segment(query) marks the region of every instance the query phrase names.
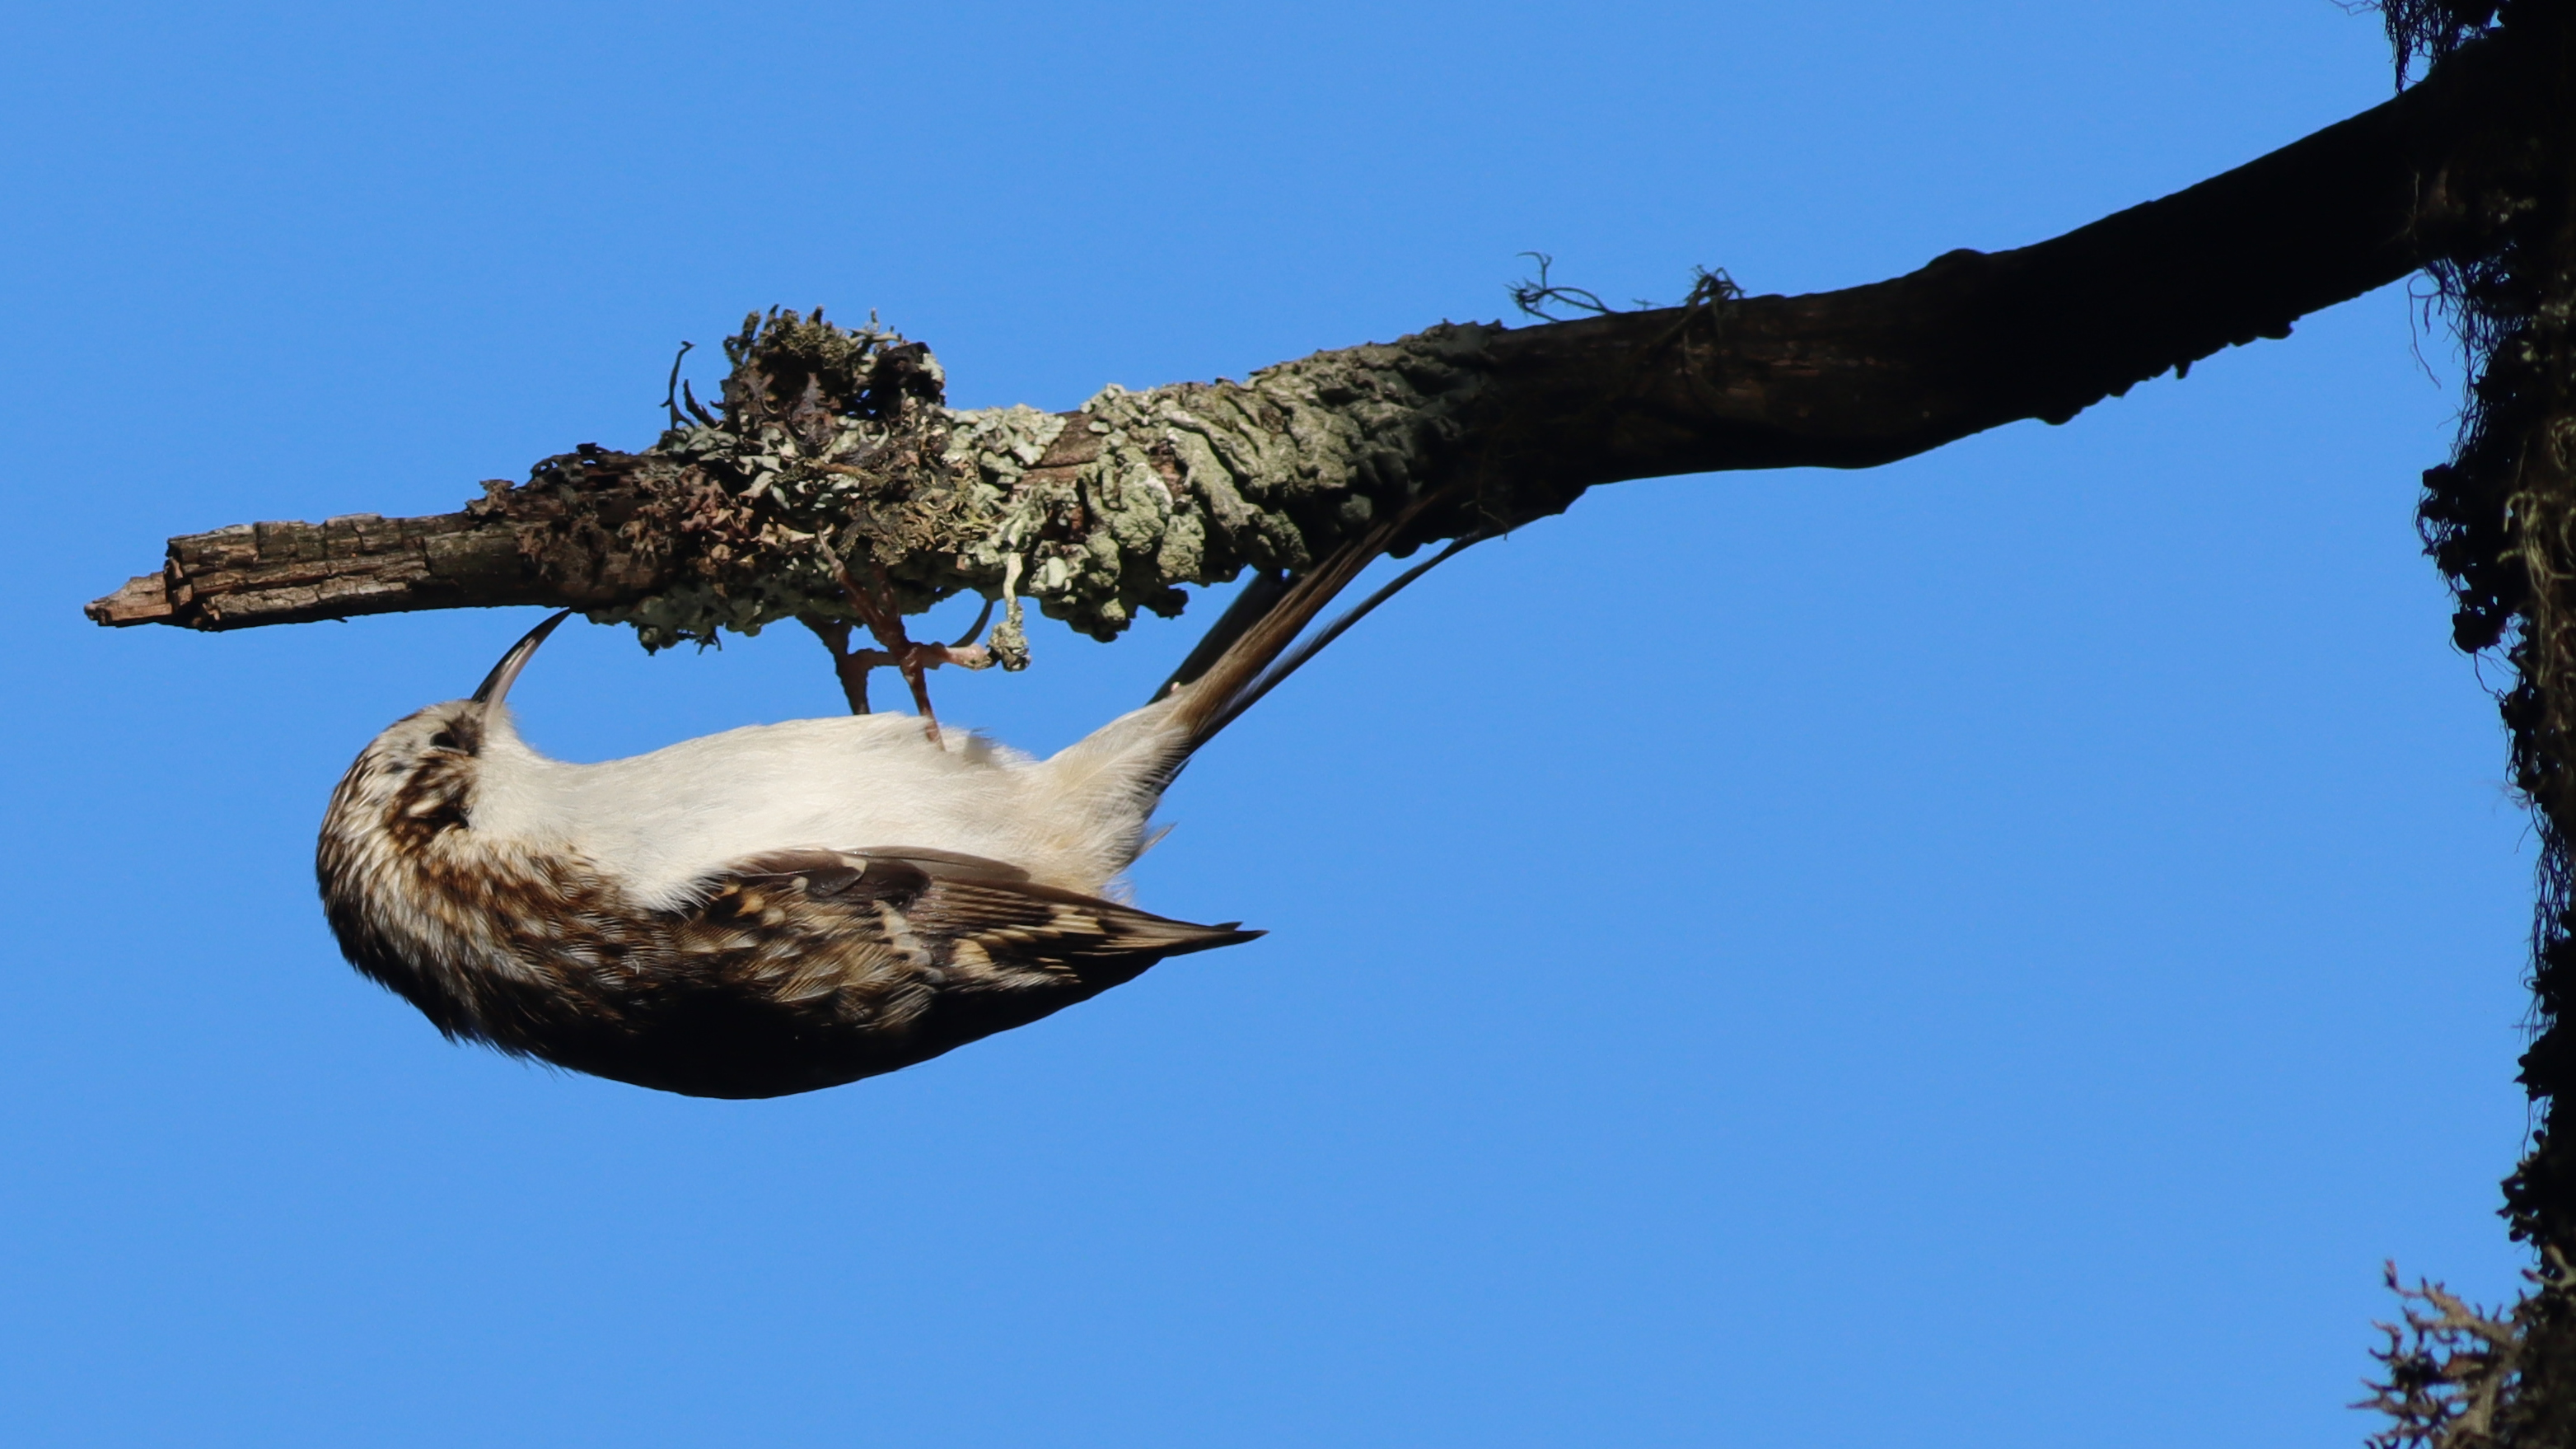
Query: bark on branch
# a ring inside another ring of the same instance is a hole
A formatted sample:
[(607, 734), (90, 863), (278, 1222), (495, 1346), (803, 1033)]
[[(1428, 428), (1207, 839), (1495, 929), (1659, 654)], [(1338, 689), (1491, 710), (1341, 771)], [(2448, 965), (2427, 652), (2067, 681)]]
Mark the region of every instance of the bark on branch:
[(823, 554), (871, 559), (907, 611), (967, 588), (1011, 603), (995, 649), (1015, 663), (1020, 598), (1105, 639), (1141, 609), (1177, 611), (1181, 585), (1307, 562), (1383, 508), (1442, 490), (1409, 544), (1540, 518), (1599, 483), (1691, 472), (1806, 465), (1872, 467), (2023, 417), (2063, 422), (2094, 402), (2231, 345), (2286, 335), (2293, 321), (2480, 243), (2488, 175), (2517, 163), (2493, 132), (2512, 56), (2471, 46), (2402, 96), (2219, 177), (2033, 246), (1998, 253), (1954, 252), (1892, 281), (1805, 296), (1699, 297), (1690, 305), (1515, 328), (1446, 324), (1398, 342), (1317, 354), (1234, 382), (1106, 391), (1076, 413), (947, 409), (939, 366), (918, 343), (776, 313), (727, 345), (735, 363), (719, 415), (692, 406), (651, 449), (625, 454), (585, 445), (449, 516), (244, 525), (172, 539), (166, 565), (86, 607), (96, 622), (224, 629), (415, 609), (531, 603), (568, 606), (635, 623), (650, 646), (795, 616), (847, 618)]

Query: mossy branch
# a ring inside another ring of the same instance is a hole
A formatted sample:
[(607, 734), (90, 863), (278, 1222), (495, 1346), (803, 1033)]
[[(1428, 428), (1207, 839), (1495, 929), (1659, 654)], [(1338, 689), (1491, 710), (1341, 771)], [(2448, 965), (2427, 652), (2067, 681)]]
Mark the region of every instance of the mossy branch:
[(1425, 514), (1404, 546), (1544, 517), (1599, 483), (1704, 470), (1883, 464), (2022, 417), (2055, 421), (2229, 345), (2286, 334), (2293, 319), (2402, 277), (2476, 228), (2446, 197), (2474, 193), (2451, 179), (2496, 87), (2473, 46), (2407, 94), (2213, 180), (2038, 245), (2000, 253), (1955, 252), (1899, 279), (1819, 295), (1750, 297), (1703, 285), (1683, 307), (1615, 312), (1525, 328), (1448, 323), (1396, 342), (1317, 354), (1234, 381), (1103, 392), (1073, 413), (949, 409), (940, 367), (921, 343), (784, 312), (755, 319), (726, 346), (733, 364), (718, 410), (672, 408), (673, 427), (638, 453), (583, 445), (448, 516), (246, 525), (172, 539), (164, 567), (87, 606), (97, 622), (225, 629), (412, 609), (539, 603), (632, 623), (651, 647), (792, 618), (847, 619), (826, 555), (869, 559), (907, 612), (962, 590), (1005, 601), (994, 653), (1017, 664), (1020, 602), (1107, 639), (1141, 611), (1177, 612), (1183, 587), (1306, 562), (1386, 509), (1440, 488), (1462, 501)]

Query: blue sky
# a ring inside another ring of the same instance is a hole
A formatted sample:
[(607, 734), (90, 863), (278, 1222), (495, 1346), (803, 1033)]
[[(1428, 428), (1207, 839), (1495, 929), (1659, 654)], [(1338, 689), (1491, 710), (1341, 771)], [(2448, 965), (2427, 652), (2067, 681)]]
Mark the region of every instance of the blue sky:
[[(649, 442), (669, 356), (773, 302), (881, 317), (939, 351), (958, 403), (1072, 407), (1100, 386), (1198, 378), (1503, 310), (1527, 249), (1606, 297), (1676, 298), (1703, 264), (1764, 292), (1831, 288), (2049, 235), (2254, 157), (2389, 93), (2378, 25), (2324, 0), (2068, 4), (1060, 6), (276, 4), (27, 8), (0, 58), (0, 326), (11, 516), (1, 858), (21, 889), (0, 972), (0, 1438), (27, 1445), (1686, 1445), (2350, 1444), (2383, 1258), (2494, 1298), (2517, 1267), (2492, 1213), (2527, 1120), (2515, 1085), (2531, 841), (2502, 783), (2502, 738), (2411, 528), (2416, 472), (2444, 454), (2458, 393), (2447, 345), (2392, 287), (2053, 428), (2019, 424), (1898, 466), (1632, 482), (1460, 559), (1347, 638), (1192, 767), (1136, 887), (1148, 907), (1272, 932), (899, 1076), (769, 1104), (684, 1101), (456, 1049), (340, 963), (312, 898), (310, 840), (331, 781), (385, 722), (468, 689), (534, 612), (393, 617), (224, 636), (93, 629), (77, 606), (156, 562), (165, 535), (254, 519), (442, 511), (556, 450)], [(580, 759), (837, 707), (819, 649), (796, 632), (648, 658), (619, 630), (560, 635), (513, 699), (533, 741)], [(1043, 750), (1142, 698), (1207, 612), (1102, 647), (1047, 627), (1030, 673), (940, 680), (944, 714)]]

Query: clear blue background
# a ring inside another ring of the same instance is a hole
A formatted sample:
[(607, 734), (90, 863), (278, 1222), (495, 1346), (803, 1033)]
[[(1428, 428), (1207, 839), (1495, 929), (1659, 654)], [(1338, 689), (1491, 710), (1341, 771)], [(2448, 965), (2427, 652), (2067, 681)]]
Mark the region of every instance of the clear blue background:
[[(1697, 263), (1783, 293), (1873, 281), (1953, 248), (2021, 245), (2205, 177), (2386, 97), (2392, 80), (2377, 22), (2324, 0), (1959, 4), (621, 5), (522, 3), (17, 6), (0, 60), (0, 394), (7, 398), (6, 958), (0, 977), (0, 1439), (23, 1445), (2349, 1445), (2384, 1257), (2494, 1298), (2519, 1263), (2491, 1213), (2527, 1122), (2516, 1086), (2530, 838), (2502, 783), (2502, 739), (2410, 524), (2417, 471), (2446, 450), (2457, 371), (2394, 287), (2053, 428), (2022, 424), (1880, 471), (1744, 474), (1623, 484), (1457, 562), (1343, 642), (1190, 771), (1137, 886), (1148, 906), (1273, 932), (897, 1077), (770, 1104), (669, 1098), (457, 1049), (340, 963), (312, 899), (309, 841), (330, 783), (382, 724), (469, 687), (534, 612), (379, 618), (226, 636), (90, 627), (77, 606), (156, 562), (165, 535), (254, 519), (438, 512), (576, 442), (648, 443), (670, 354), (772, 303), (870, 310), (939, 350), (959, 403), (1072, 407), (1106, 381), (1147, 387), (1502, 312), (1528, 248), (1612, 299), (1678, 297)], [(561, 636), (516, 700), (537, 743), (580, 759), (837, 707), (820, 649), (797, 631), (648, 659), (621, 630)], [(1050, 749), (1143, 696), (1206, 614), (1101, 647), (1047, 627), (1031, 673), (938, 681), (948, 715)]]

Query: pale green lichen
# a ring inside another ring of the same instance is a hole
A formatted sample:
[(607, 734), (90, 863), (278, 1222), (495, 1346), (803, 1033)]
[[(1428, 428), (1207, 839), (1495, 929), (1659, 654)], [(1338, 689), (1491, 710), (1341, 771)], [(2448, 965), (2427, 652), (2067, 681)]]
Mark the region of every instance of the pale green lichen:
[[(1410, 502), (1435, 480), (1483, 380), (1488, 327), (1447, 325), (1397, 342), (1329, 352), (1265, 369), (1243, 382), (1189, 383), (1139, 392), (1109, 386), (1069, 417), (1022, 407), (954, 411), (943, 406), (941, 373), (926, 349), (874, 326), (852, 330), (776, 312), (726, 344), (735, 364), (720, 416), (697, 409), (644, 454), (586, 453), (548, 461), (524, 491), (554, 489), (545, 548), (587, 546), (539, 567), (599, 571), (617, 549), (621, 565), (671, 576), (640, 598), (591, 617), (633, 623), (648, 648), (742, 632), (794, 615), (846, 620), (851, 613), (829, 557), (878, 570), (906, 613), (962, 591), (1008, 602), (987, 644), (1007, 668), (1026, 662), (1021, 601), (1098, 638), (1113, 638), (1142, 610), (1177, 614), (1185, 586), (1225, 582), (1246, 567), (1299, 569), (1386, 509)], [(578, 498), (614, 496), (626, 514), (614, 527)]]

